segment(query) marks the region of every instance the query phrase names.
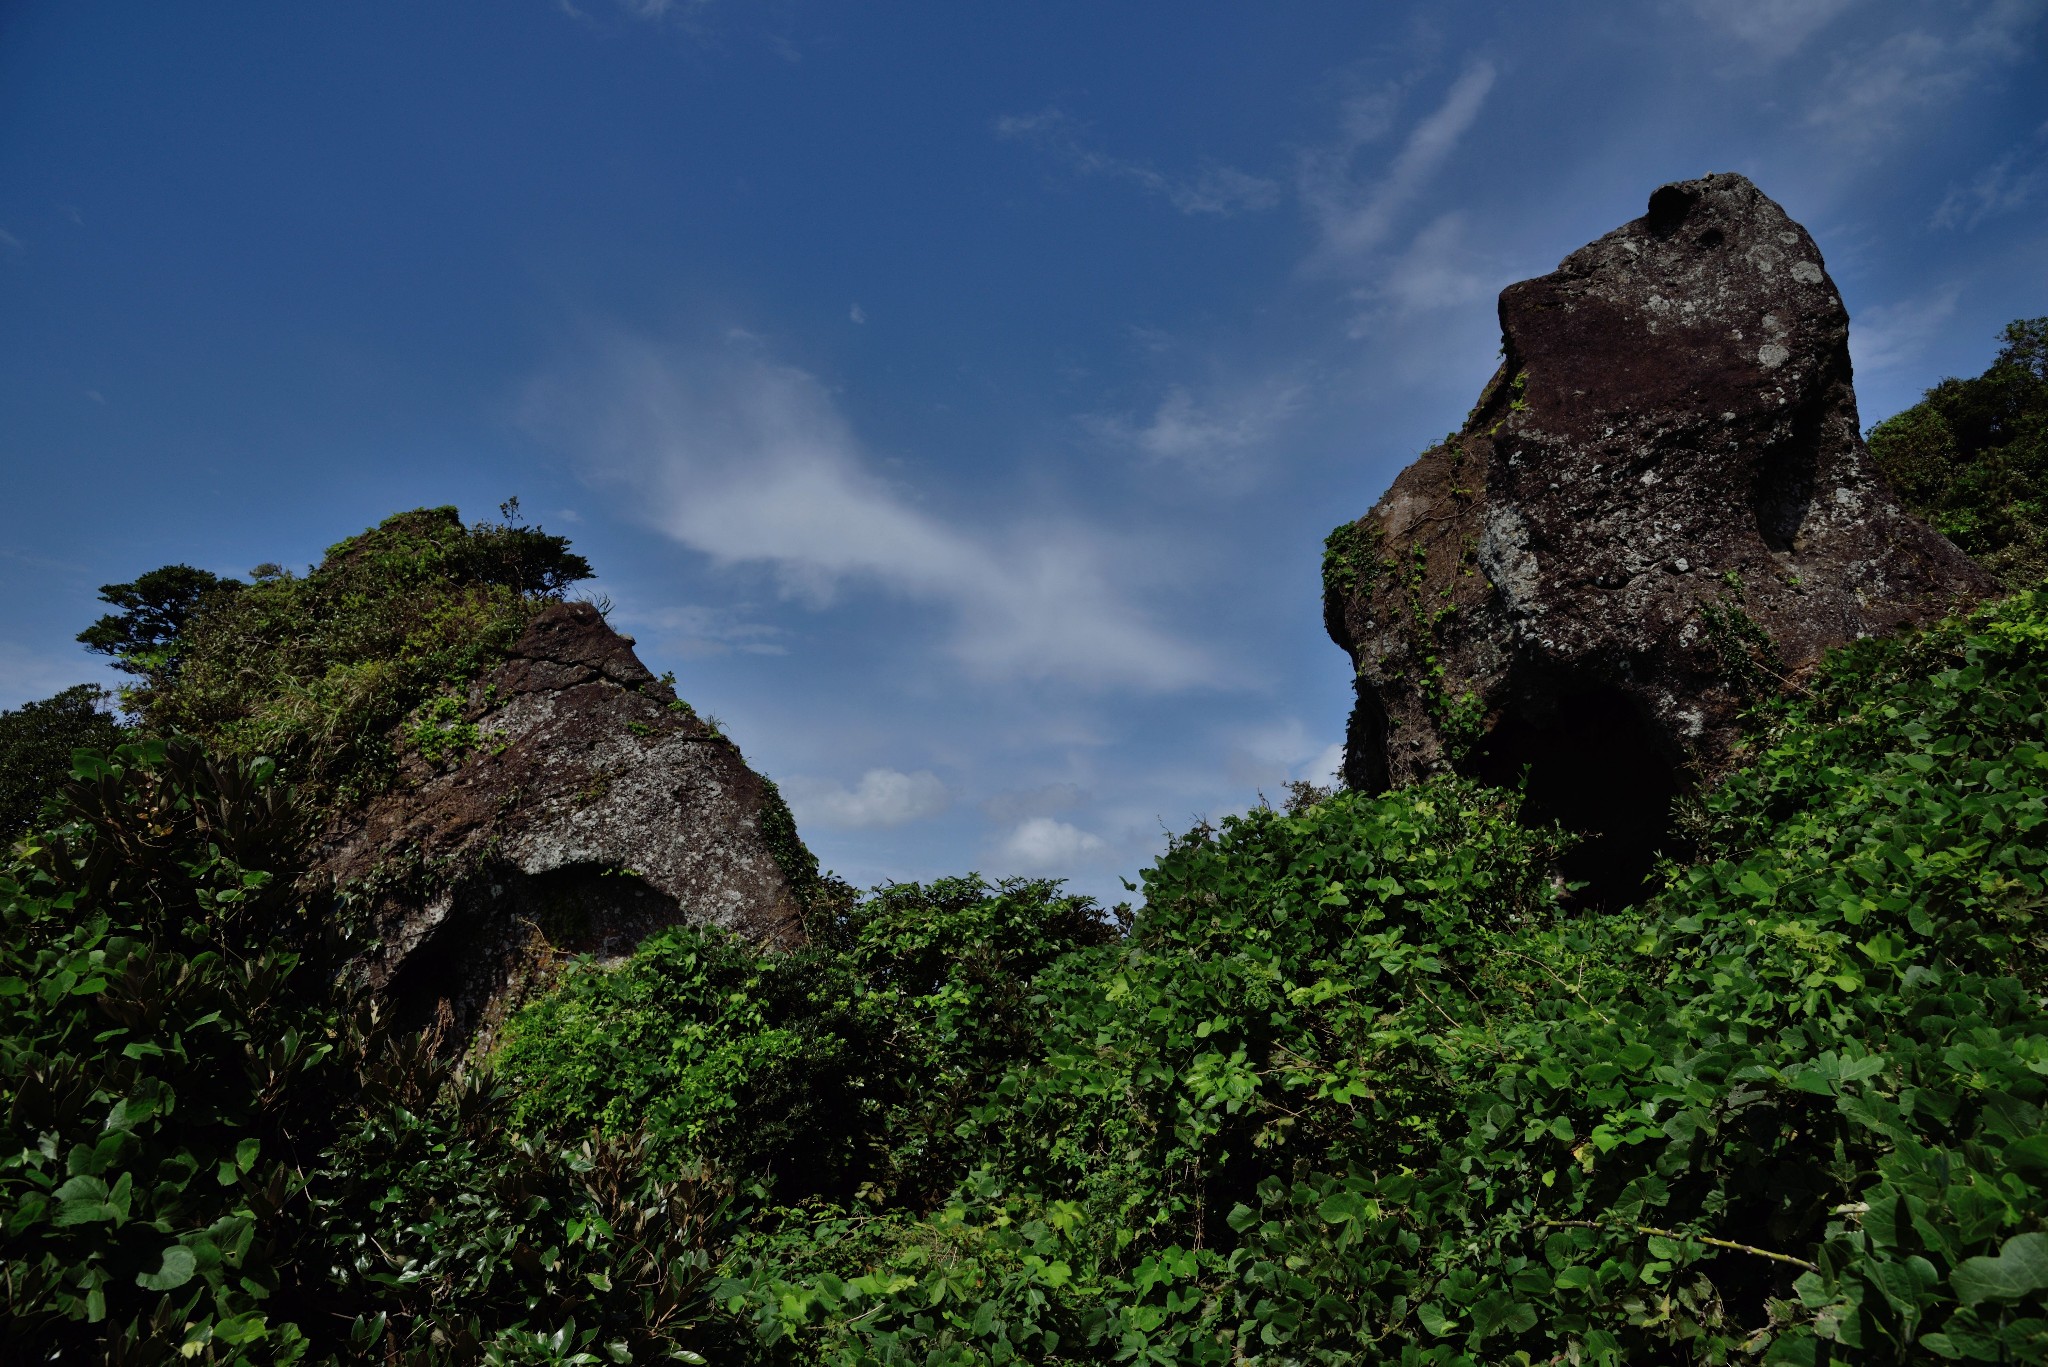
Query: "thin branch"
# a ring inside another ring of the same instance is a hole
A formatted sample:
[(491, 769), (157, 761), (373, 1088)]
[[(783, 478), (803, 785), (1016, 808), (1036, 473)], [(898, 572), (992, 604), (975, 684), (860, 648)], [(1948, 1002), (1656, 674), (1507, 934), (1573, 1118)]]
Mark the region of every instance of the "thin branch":
[(1794, 1256), (1728, 1240), (1639, 1225), (1618, 1226), (1594, 1221), (1541, 1219), (1535, 1222), (1540, 1226), (1581, 1228), (1610, 1232), (1625, 1228), (1641, 1234), (1695, 1242), (1726, 1250), (1742, 1252), (1816, 1272), (1820, 1270), (1817, 1264)]

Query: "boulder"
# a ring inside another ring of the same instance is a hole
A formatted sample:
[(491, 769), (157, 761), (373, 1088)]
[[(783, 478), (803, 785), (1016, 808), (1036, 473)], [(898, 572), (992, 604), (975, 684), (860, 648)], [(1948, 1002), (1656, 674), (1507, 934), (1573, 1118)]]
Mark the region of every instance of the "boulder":
[(1791, 686), (1833, 646), (1936, 618), (1992, 590), (1988, 575), (1899, 505), (1876, 471), (1860, 436), (1843, 303), (1809, 234), (1743, 176), (1723, 173), (1659, 188), (1644, 215), (1568, 256), (1554, 273), (1507, 287), (1499, 298), (1503, 361), (1461, 429), (1408, 466), (1368, 514), (1332, 533), (1325, 564), (1325, 624), (1354, 662), (1357, 700), (1347, 736), (1345, 777), (1350, 786), (1377, 791), (1450, 767), (1507, 783), (1526, 775), (1530, 808), (1595, 836), (1581, 865), (1639, 879), (1666, 828), (1672, 796), (1729, 765), (1742, 708), (1763, 691)]
[(630, 645), (588, 604), (562, 603), (543, 610), (501, 663), (471, 683), (465, 710), (443, 723), (444, 743), (419, 747), (396, 783), (347, 820), (329, 844), (322, 868), (360, 910), (372, 943), (357, 967), (406, 1024), (435, 1031), (448, 1052), (488, 1046), (499, 1024), (573, 955), (623, 958), (650, 932), (679, 923), (720, 927), (762, 942), (788, 946), (803, 939), (800, 898), (816, 880), (815, 869), (774, 786), (750, 769), (735, 746), (642, 665)]

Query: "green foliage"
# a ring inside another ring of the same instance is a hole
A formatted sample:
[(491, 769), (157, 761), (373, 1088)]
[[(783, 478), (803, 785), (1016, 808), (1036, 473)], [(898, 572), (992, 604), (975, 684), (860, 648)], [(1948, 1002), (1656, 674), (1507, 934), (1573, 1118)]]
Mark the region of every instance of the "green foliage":
[(27, 841), (0, 874), (0, 1075), (5, 1084), (7, 1137), (0, 1165), (0, 1283), (4, 1286), (9, 1360), (262, 1363), (361, 1360), (431, 1363), (693, 1360), (723, 1204), (716, 1191), (649, 1178), (634, 1140), (531, 1144), (504, 1129), (508, 1099), (484, 1076), (458, 1079), (416, 1039), (394, 1039), (339, 992), (332, 910), (294, 885), (300, 815), (267, 761), (211, 761), (188, 743), (145, 742), (81, 759), (57, 810), (64, 823)]
[(178, 563), (147, 572), (131, 583), (102, 585), (100, 599), (121, 611), (104, 615), (76, 637), (88, 649), (114, 657), (116, 668), (144, 679), (144, 686), (131, 691), (130, 705), (139, 710), (146, 707), (154, 691), (176, 678), (188, 632), (208, 609), (228, 600), (243, 587), (242, 582)]
[(1773, 696), (1786, 686), (1785, 668), (1776, 643), (1748, 611), (1744, 584), (1738, 571), (1728, 570), (1713, 600), (1700, 603), (1700, 613), (1709, 646), (1714, 650), (1725, 684), (1739, 697), (1752, 704)]
[(0, 1062), (9, 1100), (7, 1157), (0, 1161), (8, 1300), (15, 1333), (55, 1354), (164, 1359), (188, 1345), (211, 1356), (291, 1359), (305, 1344), (282, 1305), (304, 1310), (305, 1249), (288, 1231), (303, 1212), (301, 1171), (327, 1118), (335, 1027), (317, 909), (292, 895), (270, 859), (290, 846), (293, 817), (262, 763), (209, 763), (191, 746), (150, 742), (118, 748), (110, 759), (83, 752), (64, 827), (32, 841), (0, 879), (0, 1008), (6, 1015)]
[(1976, 379), (1946, 379), (1927, 391), (1919, 404), (1875, 426), (1869, 434), (1869, 448), (1903, 503), (2014, 588), (2032, 587), (2048, 575), (2048, 318), (2017, 320), (2004, 328), (2002, 349), (1990, 367)]
[(972, 878), (885, 887), (866, 899), (813, 903), (810, 947), (767, 954), (717, 930), (678, 927), (649, 940), (623, 967), (588, 966), (509, 1024), (496, 1063), (516, 1089), (520, 1123), (546, 1132), (631, 1134), (644, 1125), (668, 1171), (710, 1170), (736, 1181), (767, 1183), (781, 1200), (820, 1197), (919, 1204), (943, 1195), (959, 1168), (958, 1124), (1012, 1061), (1036, 1046), (1044, 1010), (1029, 992), (1035, 974), (1066, 951), (1107, 938), (1092, 905), (1043, 882), (986, 883)]
[(725, 1193), (701, 1182), (654, 1177), (638, 1136), (538, 1143), (510, 1129), (511, 1095), (485, 1072), (461, 1076), (414, 1037), (358, 1051), (350, 1118), (308, 1184), (308, 1203), (332, 1271), (322, 1318), (349, 1326), (346, 1342), (321, 1345), (348, 1360), (359, 1354), (425, 1363), (699, 1362), (717, 1332), (704, 1323), (716, 1247), (729, 1235)]
[(1908, 641), (1865, 643), (1834, 658), (1800, 701), (1775, 706), (1751, 767), (1703, 803), (1708, 859), (1669, 875), (1656, 901), (1621, 915), (1562, 910), (1546, 872), (1556, 841), (1513, 822), (1514, 796), (1447, 779), (1374, 799), (1350, 793), (1195, 830), (1145, 875), (1146, 904), (1124, 944), (1077, 950), (1039, 972), (1044, 1044), (1021, 1055), (977, 1109), (954, 1198), (923, 1217), (901, 1208), (785, 1212), (737, 1240), (717, 1294), (770, 1354), (826, 1363), (1235, 1362), (2040, 1361), (2048, 1352), (2048, 1015), (2041, 1000), (2048, 880), (2047, 600), (2026, 594)]
[(110, 750), (125, 738), (124, 730), (105, 708), (110, 695), (98, 685), (82, 684), (64, 690), (48, 699), (26, 703), (16, 710), (0, 711), (0, 848), (22, 835), (37, 821), (44, 803), (71, 777), (72, 752), (80, 748)]
[(454, 508), (404, 512), (330, 549), (322, 563), (302, 576), (269, 567), (248, 586), (211, 604), (184, 635), (177, 676), (151, 692), (144, 719), (153, 730), (191, 734), (222, 754), (275, 756), (319, 800), (347, 800), (380, 787), (407, 750), (437, 765), (473, 747), (478, 737), (462, 720), (466, 690), (478, 674), (498, 660), (539, 610), (591, 571), (563, 538), (509, 522), (464, 526)]
[[(1837, 652), (1794, 698), (1760, 703), (1749, 767), (1696, 804), (1697, 864), (1663, 869), (1653, 899), (1621, 914), (1574, 906), (1553, 874), (1567, 837), (1519, 824), (1520, 795), (1449, 777), (1381, 796), (1314, 792), (1173, 839), (1119, 936), (1093, 905), (1043, 882), (954, 879), (854, 895), (804, 862), (806, 946), (768, 952), (711, 929), (671, 929), (618, 965), (582, 964), (506, 1026), (495, 1067), (459, 1074), (345, 999), (327, 904), (295, 881), (296, 817), (264, 762), (155, 743), (83, 760), (56, 829), (23, 842), (0, 882), (0, 1058), (10, 1130), (0, 1173), (6, 1312), (21, 1341), (68, 1360), (527, 1362), (690, 1360), (808, 1363), (1807, 1363), (2048, 1360), (2048, 593), (2028, 592), (1917, 635)], [(381, 716), (423, 762), (459, 757), (475, 657), (455, 628), (518, 626), (538, 591), (453, 564), (492, 536), (433, 513), (347, 544), (304, 581), (274, 573), (201, 615), (165, 699), (196, 697), (238, 639), (277, 697), (327, 679), (351, 630), (414, 669), (347, 716)], [(215, 635), (268, 592), (306, 612), (315, 649), (287, 671), (292, 633)], [(1401, 567), (1424, 640), (1443, 619), (1417, 563)], [(311, 738), (237, 712), (216, 734)], [(1717, 606), (1734, 651), (1746, 645), (1734, 587)], [(771, 802), (770, 842), (795, 831)]]
[(1377, 574), (1380, 533), (1357, 522), (1347, 522), (1333, 529), (1326, 539), (1322, 568), (1322, 580), (1326, 613), (1341, 612), (1344, 601), (1352, 597), (1364, 585), (1368, 590)]

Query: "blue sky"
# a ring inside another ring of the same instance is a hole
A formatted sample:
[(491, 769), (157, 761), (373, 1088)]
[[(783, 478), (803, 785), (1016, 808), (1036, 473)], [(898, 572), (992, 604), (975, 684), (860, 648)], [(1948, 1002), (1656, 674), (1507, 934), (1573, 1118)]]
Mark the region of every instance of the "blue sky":
[(1813, 231), (1848, 302), (1864, 421), (1895, 412), (1941, 375), (1981, 370), (2006, 320), (2048, 313), (2048, 118), (2044, 0), (1711, 0), (1628, 3), (847, 5), (515, 0), (489, 6), (15, 3), (0, 11), (0, 573), (0, 706), (105, 674), (70, 638), (97, 613), (96, 586), (175, 560), (238, 574), (265, 560), (296, 564), (398, 508), (450, 502), (483, 517), (508, 495), (594, 560), (617, 624), (793, 798), (805, 838), (857, 883), (962, 871), (1060, 875), (1108, 897), (1177, 830), (1328, 770), (1348, 705), (1347, 666), (1321, 629), (1316, 566), (1323, 533), (1367, 508), (1408, 458), (1459, 422), (1495, 360), (1495, 293), (1638, 213), (1656, 184), (1718, 170), (1745, 172)]

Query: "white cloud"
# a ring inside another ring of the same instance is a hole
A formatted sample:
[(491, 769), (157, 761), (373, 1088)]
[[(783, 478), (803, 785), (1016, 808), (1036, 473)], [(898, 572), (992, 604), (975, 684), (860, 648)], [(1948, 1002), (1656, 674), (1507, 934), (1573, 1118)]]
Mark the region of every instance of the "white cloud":
[(1303, 205), (1318, 227), (1321, 242), (1310, 264), (1325, 268), (1356, 261), (1379, 248), (1391, 234), (1400, 214), (1419, 196), (1428, 181), (1475, 122), (1497, 77), (1493, 64), (1482, 60), (1471, 64), (1452, 85), (1439, 106), (1415, 126), (1383, 174), (1364, 182), (1355, 176), (1354, 163), (1363, 147), (1385, 135), (1387, 120), (1381, 103), (1371, 99), (1355, 100), (1346, 106), (1343, 134), (1335, 145), (1303, 156), (1298, 183)]
[(852, 790), (826, 780), (794, 776), (781, 785), (800, 823), (843, 829), (874, 829), (895, 827), (939, 814), (949, 806), (950, 796), (944, 783), (933, 772), (922, 770), (910, 774), (882, 767), (868, 770)]
[(1331, 756), (1333, 751), (1341, 764), (1341, 744), (1326, 744), (1297, 718), (1283, 717), (1255, 727), (1240, 729), (1224, 738), (1224, 772), (1231, 783), (1242, 788), (1277, 789), (1292, 779), (1304, 779), (1325, 784), (1332, 769)]
[(1269, 443), (1301, 408), (1308, 386), (1291, 376), (1282, 375), (1249, 384), (1217, 389), (1199, 398), (1184, 385), (1171, 385), (1149, 418), (1139, 423), (1126, 416), (1090, 416), (1082, 421), (1097, 434), (1132, 446), (1151, 460), (1177, 464), (1194, 471), (1214, 474), (1236, 465), (1245, 454)]
[(1100, 837), (1048, 816), (1027, 818), (1015, 827), (1001, 845), (998, 856), (1011, 868), (1027, 873), (1060, 873), (1075, 863), (1106, 851), (1107, 845)]
[(859, 304), (855, 303), (851, 307), (849, 313), (849, 320), (856, 324), (864, 324), (866, 320), (866, 314)]
[(1184, 215), (1209, 214), (1224, 216), (1272, 208), (1279, 200), (1280, 186), (1275, 182), (1226, 165), (1207, 165), (1191, 177), (1172, 177), (1145, 164), (1114, 157), (1086, 145), (1083, 124), (1056, 108), (1032, 114), (1004, 116), (995, 122), (997, 135), (1029, 143), (1065, 162), (1079, 174), (1125, 180), (1162, 197)]
[(775, 569), (785, 594), (823, 608), (848, 583), (875, 585), (903, 597), (946, 607), (955, 620), (949, 651), (970, 673), (995, 680), (1063, 679), (1088, 686), (1172, 690), (1215, 681), (1217, 668), (1204, 653), (1156, 628), (1120, 587), (1139, 573), (1116, 538), (1078, 523), (971, 526), (932, 514), (878, 476), (826, 389), (812, 374), (767, 358), (741, 334), (722, 348), (676, 352), (629, 337), (615, 337), (590, 360), (535, 382), (524, 410), (528, 424), (572, 451), (590, 477), (625, 488), (638, 514), (679, 542), (724, 564), (762, 563)]
[(1857, 0), (1692, 0), (1692, 9), (1701, 18), (1758, 50), (1761, 55), (1774, 58), (1792, 54), (1810, 37), (1850, 7)]
[(0, 246), (13, 251), (20, 251), (25, 250), (24, 245), (17, 237), (3, 229), (0, 229)]
[(1851, 324), (1850, 341), (1853, 368), (1860, 373), (1876, 373), (1914, 361), (1941, 324), (1955, 312), (1961, 287), (1952, 285), (1908, 299), (1863, 310)]
[(1344, 758), (1344, 746), (1341, 741), (1330, 743), (1312, 760), (1298, 768), (1295, 777), (1322, 786), (1335, 786), (1341, 784)]

